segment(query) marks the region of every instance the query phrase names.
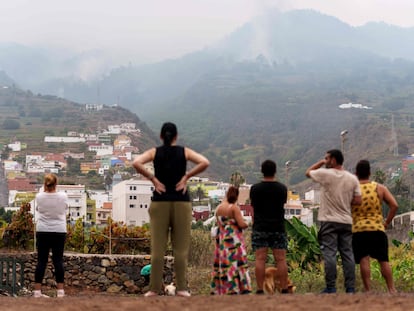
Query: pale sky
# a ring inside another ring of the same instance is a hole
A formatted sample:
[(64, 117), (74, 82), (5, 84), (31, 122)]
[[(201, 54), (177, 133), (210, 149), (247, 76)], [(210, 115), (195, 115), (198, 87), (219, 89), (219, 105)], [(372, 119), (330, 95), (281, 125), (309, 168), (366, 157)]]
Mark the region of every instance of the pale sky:
[(328, 15), (334, 16), (345, 22), (354, 26), (362, 25), (369, 21), (380, 21), (404, 27), (414, 27), (414, 0), (115, 0), (0, 0), (0, 42), (14, 42), (30, 45), (61, 47), (78, 51), (93, 49), (102, 49), (120, 55), (127, 60), (140, 63), (178, 57), (186, 53), (201, 49), (216, 42), (246, 22), (270, 8), (276, 8), (283, 11), (294, 9), (310, 8)]

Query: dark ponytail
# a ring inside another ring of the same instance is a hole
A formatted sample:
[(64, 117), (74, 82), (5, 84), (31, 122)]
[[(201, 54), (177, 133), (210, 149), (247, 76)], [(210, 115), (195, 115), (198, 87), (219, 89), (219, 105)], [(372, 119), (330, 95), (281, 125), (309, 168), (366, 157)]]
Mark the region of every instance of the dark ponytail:
[(170, 122), (165, 122), (167, 123), (164, 123), (161, 129), (161, 133), (160, 135), (163, 141), (164, 145), (169, 146), (173, 143), (172, 142), (177, 135), (177, 128), (175, 124)]

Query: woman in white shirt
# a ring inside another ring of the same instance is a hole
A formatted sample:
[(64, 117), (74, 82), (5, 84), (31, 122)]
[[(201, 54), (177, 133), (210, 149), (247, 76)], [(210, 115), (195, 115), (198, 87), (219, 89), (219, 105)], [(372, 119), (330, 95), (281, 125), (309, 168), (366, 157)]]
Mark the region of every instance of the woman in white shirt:
[(36, 196), (36, 240), (38, 255), (38, 260), (35, 275), (34, 297), (49, 297), (41, 293), (41, 284), (44, 276), (48, 261), (49, 251), (52, 250), (52, 258), (57, 286), (57, 297), (64, 297), (64, 268), (63, 259), (64, 247), (66, 236), (66, 211), (68, 207), (68, 198), (65, 192), (56, 192), (57, 178), (55, 174), (47, 174), (44, 178), (44, 185), (42, 190)]

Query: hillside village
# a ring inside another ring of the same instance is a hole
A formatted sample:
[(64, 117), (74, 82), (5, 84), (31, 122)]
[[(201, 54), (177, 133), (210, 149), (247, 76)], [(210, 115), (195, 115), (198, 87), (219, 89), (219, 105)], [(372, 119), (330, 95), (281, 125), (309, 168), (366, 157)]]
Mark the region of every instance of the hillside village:
[[(69, 198), (69, 208), (67, 218), (68, 223), (73, 223), (80, 219), (87, 225), (106, 225), (110, 216), (114, 220), (130, 226), (140, 226), (149, 222), (148, 210), (154, 188), (151, 182), (138, 174), (132, 173), (127, 179), (122, 172), (126, 170), (132, 171), (132, 163), (134, 156), (140, 152), (140, 147), (132, 145), (132, 136), (138, 137), (142, 135), (141, 130), (133, 123), (111, 124), (105, 129), (93, 134), (89, 134), (72, 131), (68, 131), (66, 136), (44, 136), (44, 142), (51, 144), (67, 145), (69, 151), (72, 144), (84, 144), (87, 151), (94, 154), (93, 159), (87, 159), (84, 152), (45, 153), (40, 151), (27, 154), (27, 144), (22, 141), (14, 141), (8, 144), (7, 158), (2, 158), (1, 169), (4, 176), (4, 183), (0, 185), (0, 190), (7, 203), (2, 203), (6, 210), (17, 211), (23, 202), (31, 202), (31, 211), (36, 218), (34, 197), (42, 186), (42, 178), (45, 173), (54, 173), (59, 175), (68, 168), (69, 162), (74, 160), (79, 161), (80, 176), (99, 176), (105, 179), (110, 170), (116, 171), (112, 176), (109, 184), (103, 183), (102, 189), (90, 189), (80, 177), (77, 184), (58, 184), (58, 191), (63, 191), (67, 193)], [(213, 210), (224, 197), (230, 184), (219, 181), (212, 181), (207, 178), (201, 176), (190, 179), (189, 186), (193, 201), (193, 214), (194, 222), (202, 221), (207, 226), (212, 220)], [(309, 209), (304, 208), (299, 196), (290, 191), (289, 201), (286, 206), (286, 218), (299, 217), (308, 225), (313, 224), (313, 214)], [(250, 222), (252, 214), (252, 208), (249, 203), (249, 195), (250, 185), (242, 184), (240, 190), (239, 205), (246, 219)], [(313, 190), (306, 194), (306, 203), (313, 206), (318, 203), (317, 191)], [(86, 109), (91, 111), (102, 109), (97, 105), (87, 105)], [(152, 166), (148, 165), (148, 170), (153, 170)]]
[[(125, 122), (118, 122), (126, 119), (121, 116), (116, 122), (98, 126), (93, 130), (89, 129), (84, 132), (68, 127), (66, 131), (59, 131), (57, 136), (53, 131), (45, 130), (43, 135), (36, 141), (43, 140), (42, 144), (33, 147), (33, 139), (25, 141), (26, 136), (20, 136), (20, 140), (11, 138), (9, 143), (3, 146), (0, 173), (2, 177), (0, 183), (0, 207), (14, 211), (18, 209), (23, 202), (30, 202), (35, 216), (34, 197), (41, 187), (43, 175), (49, 172), (57, 174), (60, 180), (59, 191), (64, 191), (69, 195), (70, 203), (67, 218), (68, 223), (73, 223), (80, 219), (87, 225), (106, 225), (109, 218), (130, 226), (141, 226), (149, 222), (148, 211), (151, 200), (153, 188), (152, 183), (135, 173), (131, 165), (135, 156), (148, 147), (149, 136), (141, 126), (129, 119)], [(213, 214), (215, 208), (224, 197), (230, 183), (219, 181), (214, 181), (204, 176), (196, 176), (189, 183), (190, 194), (193, 201), (193, 222), (201, 222), (208, 226), (214, 219)], [(302, 198), (290, 188), (285, 218), (299, 217), (308, 227), (315, 223), (315, 214), (313, 210), (319, 206), (319, 195), (316, 183), (304, 191)], [(247, 221), (251, 221), (252, 209), (249, 203), (250, 184), (240, 184), (239, 205)], [(102, 121), (99, 114), (106, 110), (107, 115), (115, 114), (115, 108), (101, 105), (88, 104), (74, 109)], [(414, 157), (408, 156), (402, 159), (401, 169), (405, 171), (413, 168)], [(35, 121), (31, 119), (23, 121), (25, 125)], [(282, 181), (289, 180), (289, 172), (285, 171), (286, 177)], [(278, 174), (283, 174), (283, 167)], [(148, 170), (154, 169), (148, 165)], [(290, 170), (289, 166), (284, 169)]]
[[(3, 148), (0, 170), (0, 207), (4, 207), (6, 211), (17, 211), (24, 202), (30, 202), (31, 212), (36, 220), (34, 197), (41, 188), (44, 174), (50, 172), (58, 175), (60, 182), (57, 190), (67, 192), (69, 199), (69, 207), (67, 215), (67, 224), (73, 224), (80, 219), (85, 226), (107, 226), (109, 218), (129, 226), (140, 226), (149, 223), (148, 210), (154, 189), (152, 183), (135, 172), (131, 165), (135, 156), (148, 147), (149, 134), (137, 127), (137, 123), (130, 121), (123, 123), (113, 123), (94, 131), (84, 132), (68, 130), (65, 136), (55, 136), (50, 133), (43, 135), (43, 145), (48, 150), (42, 152), (42, 146), (30, 146), (24, 139), (13, 140)], [(214, 181), (204, 176), (195, 176), (189, 182), (190, 196), (193, 202), (193, 222), (198, 225), (210, 226), (214, 221), (214, 210), (223, 199), (230, 183), (221, 181)], [(317, 184), (313, 184), (303, 192), (303, 198), (289, 186), (288, 201), (285, 205), (285, 219), (299, 218), (307, 227), (316, 223), (316, 210), (319, 205), (319, 192)], [(414, 212), (409, 211), (395, 217), (390, 234), (393, 238), (403, 241), (407, 240), (407, 229), (412, 226)], [(249, 201), (250, 184), (239, 184), (240, 194), (238, 203), (246, 221), (251, 222), (253, 211)], [(401, 164), (401, 168), (396, 174), (412, 169), (414, 162), (414, 155), (403, 157)], [(98, 113), (102, 109), (109, 109), (98, 105), (88, 105), (83, 109), (91, 113)], [(282, 181), (288, 180), (290, 167), (286, 166), (286, 176)], [(283, 175), (283, 167), (278, 173)], [(148, 170), (152, 171), (153, 167), (149, 165)], [(50, 152), (55, 149), (61, 152)], [(72, 177), (70, 182), (65, 178)], [(96, 181), (92, 188), (92, 180)]]

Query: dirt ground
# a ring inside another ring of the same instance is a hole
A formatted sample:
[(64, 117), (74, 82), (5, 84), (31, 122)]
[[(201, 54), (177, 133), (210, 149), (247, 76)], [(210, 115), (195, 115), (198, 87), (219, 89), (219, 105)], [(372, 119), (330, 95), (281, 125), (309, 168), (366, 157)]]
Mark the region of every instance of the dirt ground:
[(72, 311), (118, 310), (133, 311), (141, 310), (162, 311), (181, 311), (192, 310), (208, 311), (217, 310), (224, 311), (235, 310), (239, 311), (264, 310), (293, 311), (308, 310), (327, 310), (348, 311), (385, 310), (389, 311), (400, 310), (414, 310), (414, 293), (393, 295), (385, 294), (366, 294), (360, 293), (349, 295), (341, 293), (332, 295), (308, 294), (303, 294), (264, 296), (251, 295), (235, 296), (219, 296), (197, 295), (187, 298), (162, 296), (146, 298), (141, 295), (134, 296), (111, 295), (99, 293), (69, 293), (65, 298), (58, 298), (8, 297), (0, 297), (0, 311), (30, 311), (34, 310)]

